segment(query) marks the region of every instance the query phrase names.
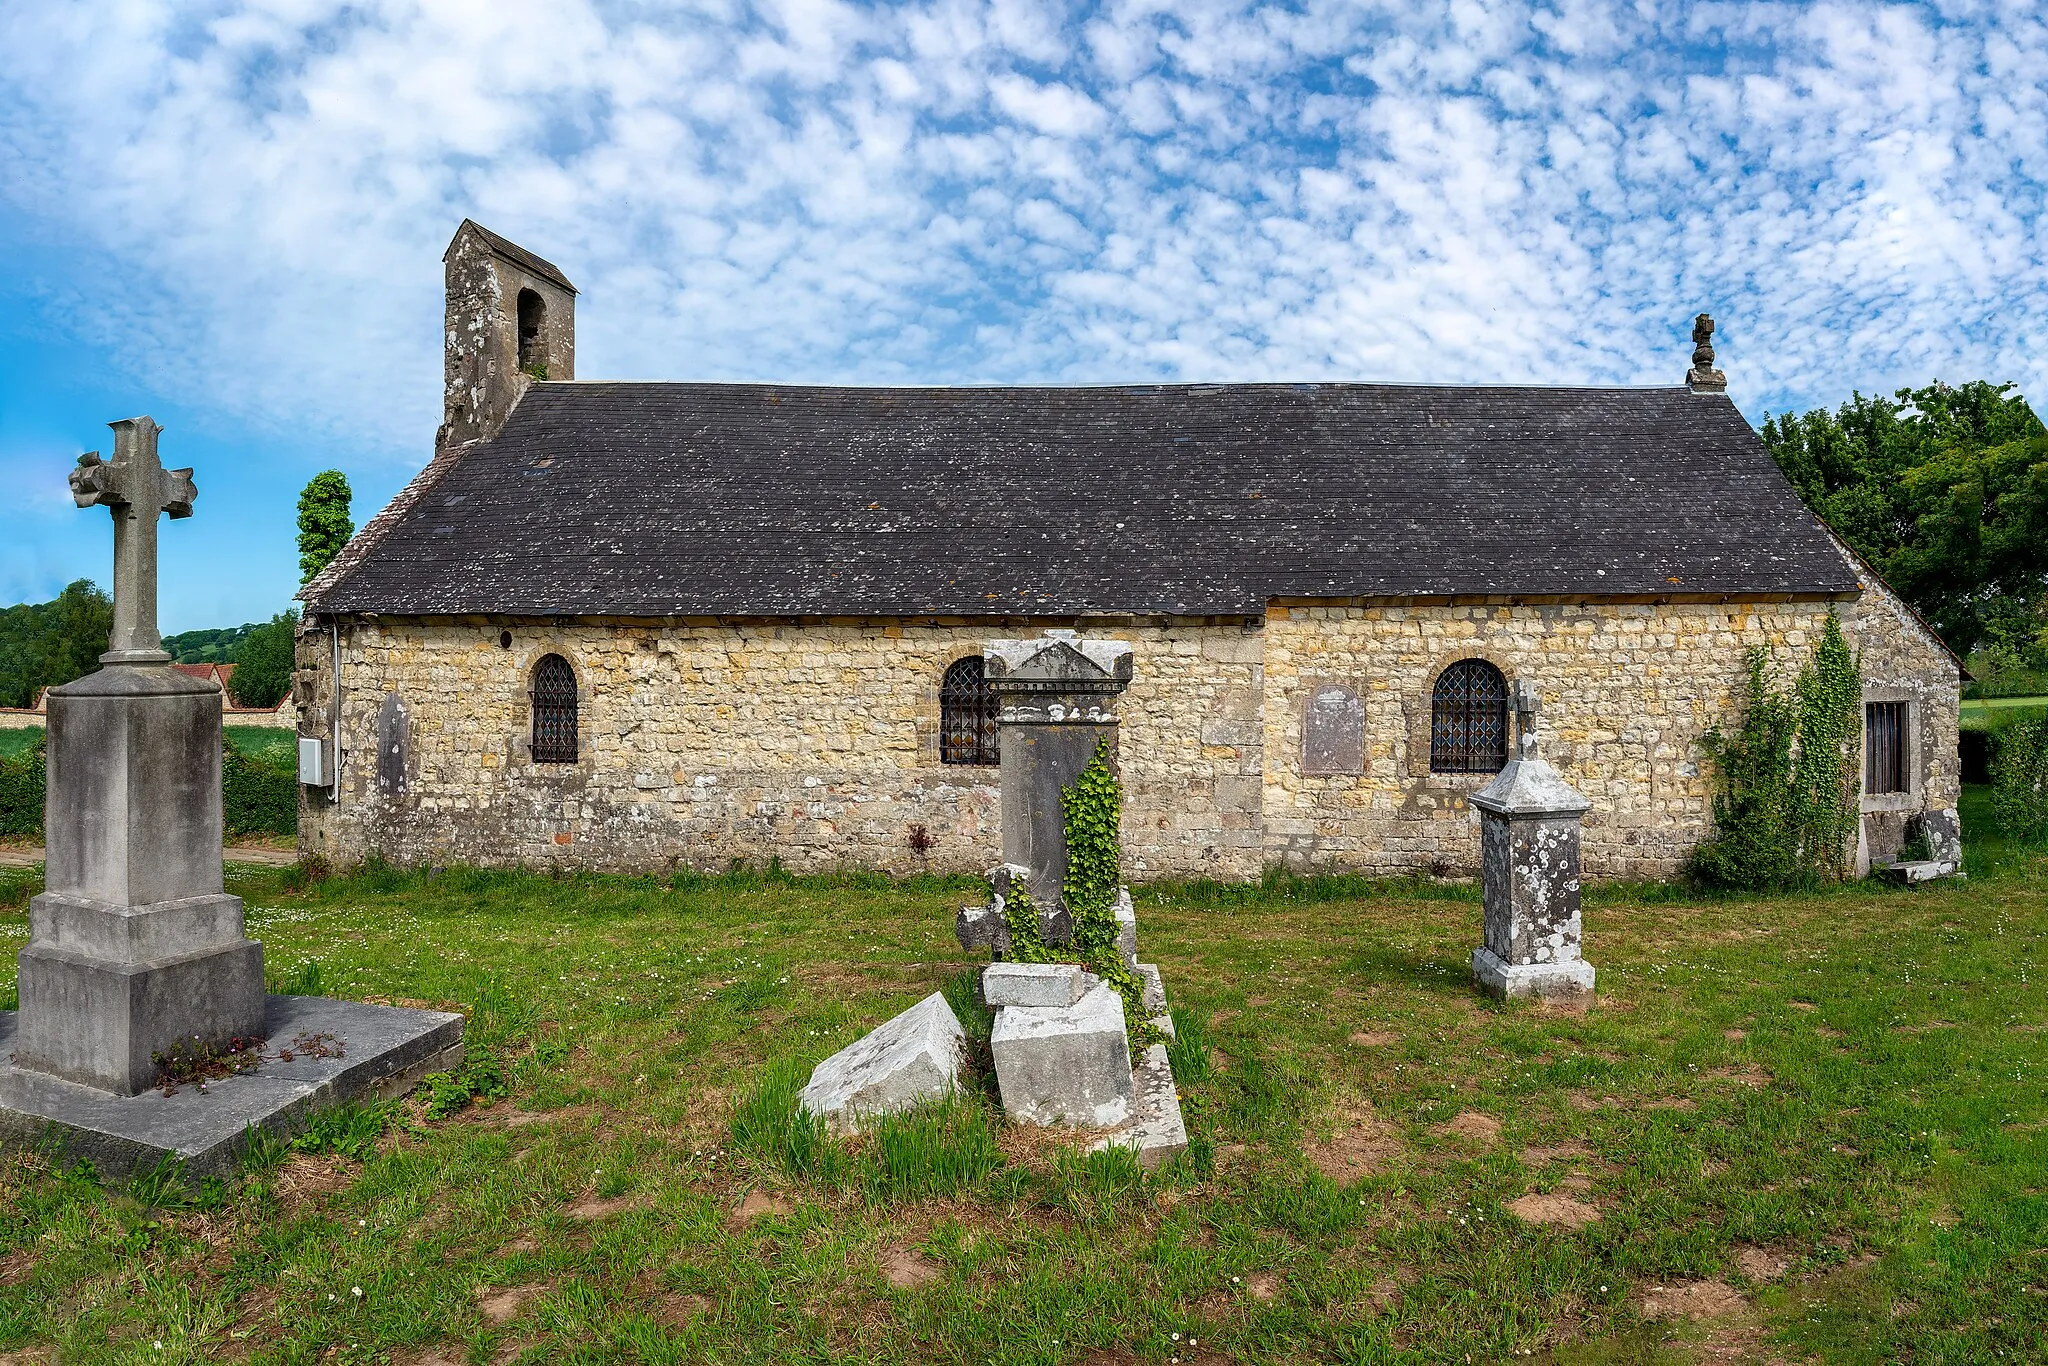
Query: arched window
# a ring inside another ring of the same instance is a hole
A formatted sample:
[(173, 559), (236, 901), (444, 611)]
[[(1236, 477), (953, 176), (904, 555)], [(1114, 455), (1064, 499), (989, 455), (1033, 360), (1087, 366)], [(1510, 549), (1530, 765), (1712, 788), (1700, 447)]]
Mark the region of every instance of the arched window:
[(578, 749), (577, 686), (574, 670), (561, 655), (549, 654), (540, 661), (533, 676), (532, 695), (533, 722), (531, 756), (535, 763), (575, 763)]
[(517, 364), (522, 371), (545, 366), (547, 356), (542, 334), (545, 318), (545, 305), (540, 295), (532, 289), (522, 289), (517, 296)]
[(1446, 773), (1494, 773), (1504, 767), (1507, 759), (1507, 684), (1500, 670), (1488, 661), (1474, 658), (1457, 661), (1441, 672), (1434, 686), (1432, 702), (1431, 771)]
[(998, 722), (999, 707), (995, 691), (985, 680), (983, 659), (978, 655), (957, 660), (944, 673), (940, 695), (940, 742), (942, 762), (952, 764), (991, 765), (999, 763)]

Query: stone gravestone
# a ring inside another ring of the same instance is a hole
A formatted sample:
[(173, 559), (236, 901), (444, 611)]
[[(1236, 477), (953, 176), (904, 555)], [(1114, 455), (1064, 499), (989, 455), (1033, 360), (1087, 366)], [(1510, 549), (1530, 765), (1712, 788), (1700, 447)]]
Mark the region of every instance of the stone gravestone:
[(1593, 991), (1595, 970), (1581, 958), (1580, 824), (1591, 804), (1540, 756), (1537, 735), (1538, 701), (1534, 687), (1525, 680), (1516, 685), (1517, 752), (1500, 774), (1469, 799), (1480, 812), (1485, 942), (1473, 952), (1472, 969), (1478, 983), (1493, 994), (1517, 997), (1564, 997)]
[[(963, 909), (955, 928), (964, 948), (987, 947), (998, 960), (1010, 949), (1005, 917), (1014, 887), (1028, 888), (1042, 937), (1055, 951), (1072, 937), (1072, 918), (1063, 902), (1067, 852), (1062, 793), (1076, 782), (1106, 739), (1114, 750), (1117, 733), (1116, 701), (1133, 677), (1133, 652), (1125, 642), (1084, 640), (1072, 631), (1048, 631), (1041, 639), (994, 641), (984, 651), (985, 676), (998, 695), (1004, 865), (991, 872), (991, 906)], [(1129, 1145), (1149, 1167), (1186, 1147), (1186, 1134), (1164, 1044), (1148, 1045), (1135, 1070), (1131, 1065), (1124, 999), (1113, 987), (1072, 964), (1014, 964), (998, 961), (983, 973), (983, 998), (996, 1010), (991, 1045), (1004, 1110), (1014, 1119), (1111, 1130), (1096, 1146)], [(1118, 888), (1118, 954), (1144, 985), (1144, 1007), (1163, 1031), (1172, 1032), (1158, 969), (1137, 961), (1136, 919), (1127, 888)]]
[[(106, 506), (115, 518), (114, 626), (100, 671), (50, 691), (48, 700), (45, 892), (30, 903), (30, 940), (19, 956), (19, 1012), (0, 1013), (0, 1133), (37, 1142), (54, 1135), (65, 1150), (113, 1174), (174, 1155), (200, 1171), (228, 1166), (247, 1125), (287, 1121), (305, 1106), (400, 1082), (460, 1057), (461, 1016), (264, 995), (262, 946), (245, 936), (242, 901), (223, 889), (222, 712), (218, 685), (172, 670), (156, 626), (156, 541), (158, 516), (189, 517), (196, 493), (189, 469), (164, 471), (157, 457), (157, 424), (144, 417), (115, 423), (115, 459), (84, 455), (69, 480), (78, 507)], [(257, 1072), (181, 1090), (162, 1062), (231, 1051), (256, 1062)], [(323, 1037), (315, 1058), (262, 1059), (262, 1043), (292, 1030)]]

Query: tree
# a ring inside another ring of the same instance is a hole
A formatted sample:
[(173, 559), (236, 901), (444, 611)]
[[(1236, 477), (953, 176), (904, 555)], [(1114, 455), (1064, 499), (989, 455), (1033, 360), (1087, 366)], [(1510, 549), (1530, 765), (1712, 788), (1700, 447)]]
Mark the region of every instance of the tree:
[(229, 683), (229, 691), (238, 705), (253, 708), (275, 707), (291, 688), (298, 615), (293, 609), (273, 617), (270, 621), (251, 630), (241, 643)]
[(99, 654), (107, 650), (112, 627), (112, 601), (92, 582), (82, 579), (69, 584), (57, 598), (45, 603), (19, 605), (0, 610), (0, 706), (31, 707), (41, 689), (66, 683), (95, 670)]
[(2013, 387), (1976, 381), (1954, 387), (1938, 381), (1924, 388), (1899, 390), (1893, 399), (1856, 395), (1837, 411), (1767, 417), (1760, 435), (1807, 505), (1925, 616), (1960, 655), (1985, 647), (2024, 656), (2033, 667), (2048, 667), (2048, 430)]
[(318, 473), (304, 488), (298, 502), (298, 542), (302, 582), (309, 582), (339, 553), (353, 535), (354, 527), (350, 517), (352, 491), (344, 474), (336, 469)]

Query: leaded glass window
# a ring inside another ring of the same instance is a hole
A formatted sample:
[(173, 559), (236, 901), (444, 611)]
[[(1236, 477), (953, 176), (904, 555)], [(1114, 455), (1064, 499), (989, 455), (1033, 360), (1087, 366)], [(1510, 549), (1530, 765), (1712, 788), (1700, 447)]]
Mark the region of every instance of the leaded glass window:
[(943, 675), (940, 696), (940, 744), (942, 761), (949, 764), (994, 765), (999, 762), (998, 723), (999, 707), (995, 691), (985, 678), (984, 661), (980, 656), (970, 656), (954, 662)]
[(1493, 773), (1505, 767), (1508, 744), (1507, 710), (1508, 692), (1505, 677), (1493, 664), (1481, 659), (1463, 659), (1447, 667), (1437, 678), (1432, 697), (1431, 771), (1443, 773)]
[(574, 763), (577, 759), (578, 743), (577, 684), (573, 669), (561, 655), (549, 654), (540, 661), (533, 676), (532, 695), (533, 723), (531, 757), (535, 763)]

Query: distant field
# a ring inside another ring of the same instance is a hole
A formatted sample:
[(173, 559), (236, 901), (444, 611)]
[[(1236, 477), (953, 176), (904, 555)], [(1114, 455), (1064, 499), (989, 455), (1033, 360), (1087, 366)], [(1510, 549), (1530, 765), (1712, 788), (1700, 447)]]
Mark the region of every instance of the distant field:
[[(266, 727), (228, 725), (223, 728), (226, 741), (246, 754), (272, 763), (285, 764), (293, 761), (296, 734), (291, 730)], [(30, 748), (45, 733), (41, 727), (14, 730), (0, 730), (0, 757), (12, 756)]]
[(1965, 728), (1982, 728), (1992, 723), (1998, 715), (2016, 710), (2048, 710), (2048, 695), (1990, 699), (1970, 699), (1961, 702), (1961, 721)]

